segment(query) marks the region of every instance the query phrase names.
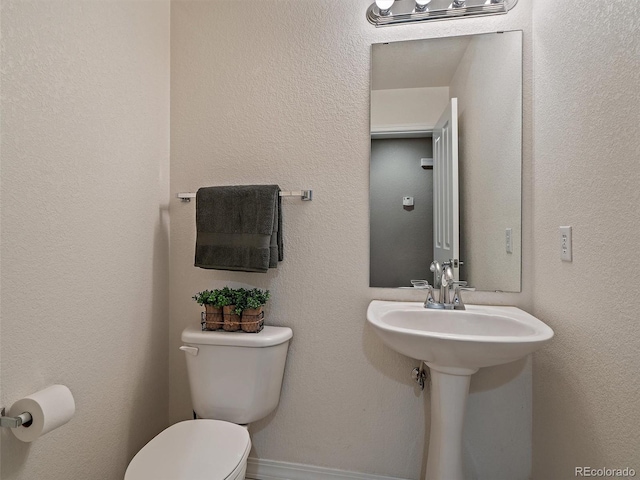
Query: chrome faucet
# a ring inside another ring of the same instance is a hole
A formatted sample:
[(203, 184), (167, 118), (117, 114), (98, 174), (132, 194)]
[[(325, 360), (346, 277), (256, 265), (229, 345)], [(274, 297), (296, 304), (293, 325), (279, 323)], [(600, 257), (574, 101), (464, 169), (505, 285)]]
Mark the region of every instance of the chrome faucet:
[(442, 274), (442, 268), (439, 262), (437, 261), (433, 261), (430, 266), (430, 271), (434, 273), (434, 286), (437, 287), (440, 285)]
[(442, 267), (442, 272), (440, 286), (440, 294), (439, 298), (440, 302), (446, 305), (451, 303), (450, 299), (451, 297), (451, 288), (455, 279), (453, 269), (450, 261), (448, 262), (443, 262)]
[(456, 281), (452, 265), (453, 261), (443, 262), (441, 266), (437, 260), (431, 263), (430, 269), (434, 274), (434, 284), (440, 286), (439, 301), (435, 301), (433, 289), (430, 285), (427, 285), (428, 292), (427, 297), (424, 303), (424, 308), (437, 309), (448, 309), (465, 310), (465, 306), (462, 300), (461, 291), (467, 284), (467, 282), (461, 281)]

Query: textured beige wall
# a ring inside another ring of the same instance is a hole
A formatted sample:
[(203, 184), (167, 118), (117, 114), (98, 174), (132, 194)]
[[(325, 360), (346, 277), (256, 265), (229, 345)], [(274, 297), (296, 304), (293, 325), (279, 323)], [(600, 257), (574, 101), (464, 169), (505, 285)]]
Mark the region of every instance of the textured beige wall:
[[(371, 43), (515, 29), (530, 31), (530, 0), (520, 0), (513, 12), (503, 16), (378, 29), (367, 23), (364, 14), (370, 0), (277, 1), (259, 2), (262, 7), (257, 13), (255, 2), (239, 1), (173, 1), (171, 16), (172, 89), (171, 96), (171, 196), (207, 185), (278, 183), (285, 189), (313, 188), (313, 202), (284, 199), (285, 260), (277, 270), (264, 274), (207, 271), (193, 267), (195, 231), (194, 206), (171, 198), (171, 244), (170, 409), (172, 422), (189, 417), (191, 411), (184, 357), (178, 349), (181, 329), (198, 323), (200, 307), (189, 298), (200, 289), (234, 283), (270, 288), (274, 294), (267, 311), (269, 324), (291, 326), (294, 331), (280, 406), (272, 416), (252, 426), (255, 457), (416, 479), (420, 473), (425, 441), (425, 399), (415, 392), (408, 375), (415, 362), (386, 348), (365, 324), (365, 310), (371, 298), (423, 300), (421, 293), (368, 288), (369, 78)], [(487, 370), (475, 380), (470, 406), (474, 414), (466, 447), (483, 478), (512, 480), (529, 477), (530, 421), (530, 370), (523, 364), (524, 371), (498, 390), (490, 387), (514, 372)], [(469, 293), (469, 302), (506, 303), (529, 307), (531, 283), (525, 279), (523, 294)], [(529, 82), (525, 86), (525, 130), (531, 127)], [(530, 180), (530, 136), (525, 136), (525, 181)], [(530, 43), (525, 41), (525, 79), (530, 80)], [(531, 195), (529, 185), (525, 185), (525, 195)]]
[[(635, 3), (618, 1), (595, 22), (591, 13), (549, 0), (537, 0), (534, 11), (536, 55), (535, 170), (531, 161), (531, 126), (529, 2), (522, 0), (508, 16), (375, 30), (362, 19), (366, 2), (278, 2), (262, 18), (243, 19), (249, 1), (174, 3), (174, 55), (172, 192), (195, 190), (199, 185), (275, 181), (287, 188), (315, 188), (316, 200), (308, 204), (285, 200), (287, 259), (278, 271), (260, 277), (192, 269), (193, 207), (173, 201), (171, 348), (172, 419), (189, 415), (183, 359), (176, 351), (180, 329), (197, 318), (198, 308), (187, 299), (197, 289), (233, 281), (271, 288), (275, 295), (269, 314), (272, 323), (291, 325), (295, 330), (281, 406), (276, 414), (253, 428), (256, 456), (416, 478), (424, 435), (424, 404), (406, 380), (411, 361), (386, 349), (364, 325), (364, 310), (370, 298), (411, 299), (410, 293), (367, 289), (368, 68), (370, 43), (519, 28), (525, 29), (524, 282), (522, 295), (469, 294), (469, 301), (530, 305), (535, 280), (535, 312), (557, 331), (553, 344), (535, 357), (534, 479), (570, 478), (576, 465), (639, 467), (638, 343), (637, 298), (627, 294), (638, 281), (638, 124), (638, 15)], [(164, 423), (165, 361), (167, 219), (160, 212), (167, 193), (168, 3), (2, 2), (2, 45), (2, 404), (55, 382), (67, 383), (75, 393), (79, 411), (71, 423), (28, 447), (3, 433), (2, 479), (121, 478), (127, 460)], [(488, 443), (481, 425), (500, 399), (504, 410), (527, 401), (526, 376), (501, 388), (481, 392), (501, 375), (487, 368), (475, 381), (470, 408), (469, 442)], [(574, 225), (574, 263), (559, 263), (557, 226)], [(504, 459), (491, 448), (481, 461)]]
[[(506, 33), (475, 37), (471, 40), (451, 82), (451, 97), (458, 97), (459, 130), (461, 257), (465, 262), (461, 274), (469, 284), (483, 290), (516, 292), (520, 290), (521, 270), (521, 212), (522, 100), (522, 32), (504, 32)], [(505, 228), (512, 228), (513, 253), (507, 253), (505, 246)]]
[(56, 382), (68, 385), (76, 398), (77, 413), (70, 423), (30, 444), (18, 442), (10, 432), (2, 431), (2, 480), (119, 480), (135, 452), (167, 424), (168, 256), (169, 70), (169, 1), (8, 1), (2, 0), (2, 169), (1, 173), (2, 233), (1, 311), (2, 325), (2, 405), (10, 405), (17, 399)]
[[(640, 404), (639, 303), (640, 265), (638, 246), (640, 230), (640, 13), (637, 2), (613, 1), (610, 8), (599, 9), (597, 15), (578, 1), (537, 0), (534, 5), (535, 137), (534, 190), (535, 314), (556, 330), (555, 340), (534, 358), (534, 479), (539, 480), (573, 478), (575, 466), (610, 467), (632, 467), (640, 473)], [(573, 225), (573, 263), (562, 263), (559, 258), (559, 225)]]

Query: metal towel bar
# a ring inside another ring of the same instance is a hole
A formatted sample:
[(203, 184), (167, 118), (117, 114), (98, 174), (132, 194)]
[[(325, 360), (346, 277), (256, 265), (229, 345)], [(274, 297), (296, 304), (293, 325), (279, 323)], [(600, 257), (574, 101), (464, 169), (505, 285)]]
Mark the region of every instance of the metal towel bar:
[[(301, 200), (306, 201), (312, 201), (312, 190), (296, 190), (294, 191), (280, 191), (280, 197), (300, 197)], [(185, 192), (183, 193), (178, 193), (177, 198), (184, 202), (190, 202), (192, 198), (196, 198), (196, 193), (192, 192)]]

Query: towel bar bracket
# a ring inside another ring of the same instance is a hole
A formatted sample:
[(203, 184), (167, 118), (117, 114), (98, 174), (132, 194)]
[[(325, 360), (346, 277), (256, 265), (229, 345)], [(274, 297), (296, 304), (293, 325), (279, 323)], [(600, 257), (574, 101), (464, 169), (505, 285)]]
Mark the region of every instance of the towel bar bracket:
[[(311, 201), (313, 197), (313, 193), (312, 190), (302, 190), (298, 192), (280, 192), (280, 196), (300, 196), (301, 200), (304, 201)], [(283, 193), (290, 193), (290, 195), (283, 195)]]
[[(300, 190), (296, 191), (280, 191), (280, 197), (299, 197), (303, 201), (311, 201), (313, 198), (313, 190)], [(189, 203), (191, 199), (196, 197), (196, 193), (190, 192), (184, 193), (178, 193), (177, 196), (182, 202)]]
[(196, 197), (196, 194), (194, 193), (178, 193), (177, 196), (177, 198), (181, 199), (182, 202), (188, 203), (192, 200), (191, 199)]

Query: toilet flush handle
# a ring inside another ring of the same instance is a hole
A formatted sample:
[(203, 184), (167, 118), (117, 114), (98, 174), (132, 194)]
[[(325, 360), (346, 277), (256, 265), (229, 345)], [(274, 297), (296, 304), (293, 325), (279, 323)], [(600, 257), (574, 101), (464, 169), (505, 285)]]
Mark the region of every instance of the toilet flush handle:
[(196, 356), (198, 355), (198, 351), (199, 351), (198, 347), (195, 347), (183, 345), (184, 346), (179, 347), (179, 349), (191, 355)]

